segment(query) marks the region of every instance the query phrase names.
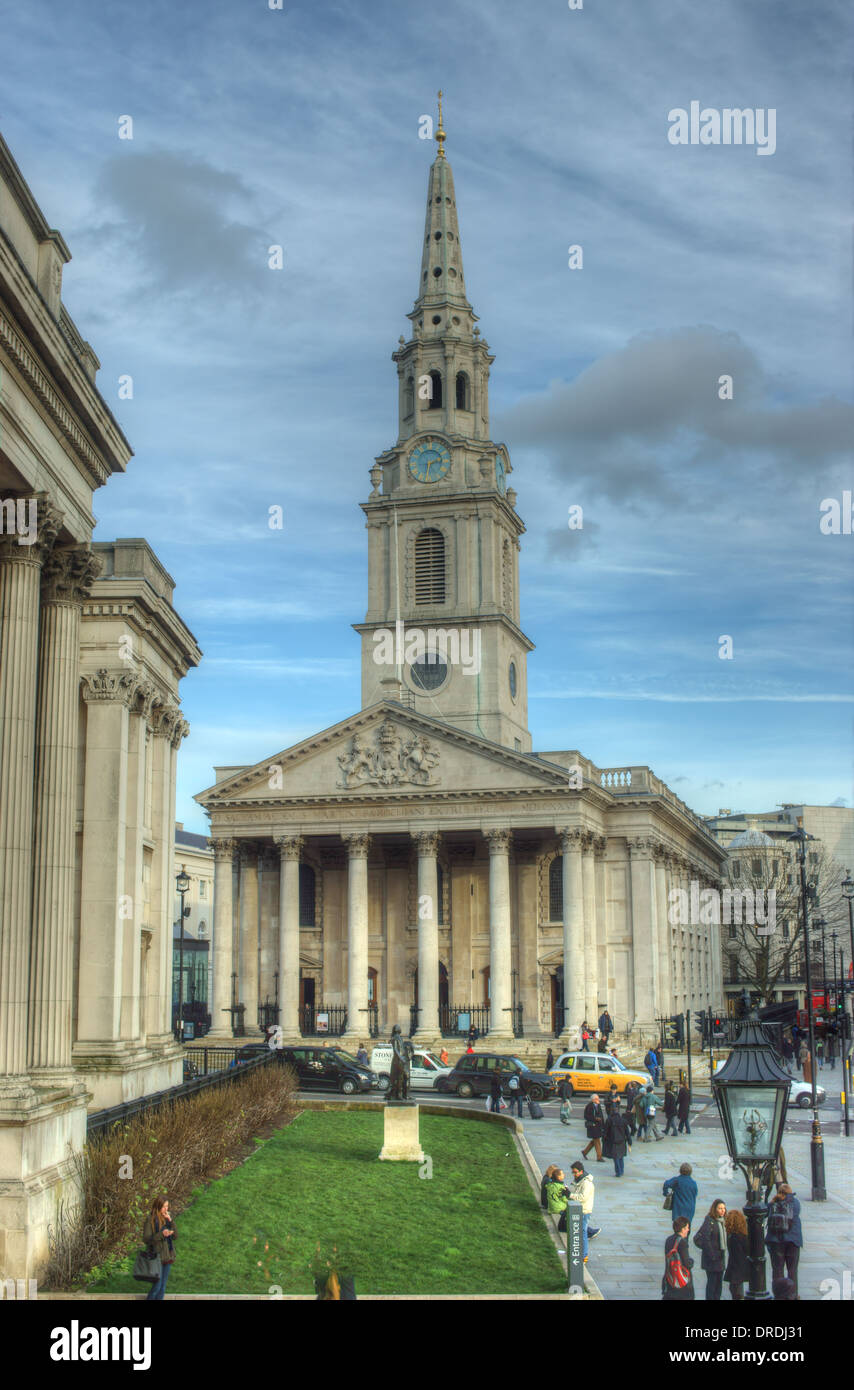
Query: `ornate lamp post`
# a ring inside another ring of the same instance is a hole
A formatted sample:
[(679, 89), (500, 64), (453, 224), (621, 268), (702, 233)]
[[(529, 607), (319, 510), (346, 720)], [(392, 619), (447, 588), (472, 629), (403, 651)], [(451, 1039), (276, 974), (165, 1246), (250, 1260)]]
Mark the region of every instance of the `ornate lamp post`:
[[(850, 870), (846, 870), (847, 877), (840, 883), (843, 896), (847, 902), (848, 907), (850, 942), (850, 961), (854, 963), (854, 881), (851, 876)], [(848, 1020), (845, 1031), (848, 1044), (854, 1036), (854, 994), (850, 994), (851, 1004), (851, 1015), (849, 1019), (847, 1007), (844, 1012), (844, 1018)], [(847, 971), (843, 973), (843, 977), (846, 993), (848, 986)]]
[(184, 902), (185, 896), (190, 886), (190, 878), (182, 864), (180, 872), (176, 876), (176, 888), (181, 900), (180, 917), (179, 972), (179, 987), (178, 1010), (175, 1031), (175, 1036), (178, 1041), (183, 1041), (183, 991), (184, 977), (183, 973), (184, 955), (184, 921), (186, 913)]
[(823, 1142), (818, 1113), (816, 1093), (816, 1065), (814, 1019), (812, 1003), (812, 983), (809, 934), (807, 915), (806, 856), (806, 841), (815, 838), (806, 834), (801, 824), (787, 839), (796, 845), (795, 851), (799, 865), (802, 907), (808, 1029), (811, 1082), (811, 1097), (813, 1117), (811, 1142), (810, 1146), (812, 1199), (816, 1201), (826, 1201), (825, 1172)]
[(733, 1163), (743, 1171), (747, 1185), (747, 1201), (744, 1208), (748, 1229), (749, 1290), (746, 1295), (747, 1300), (767, 1299), (764, 1230), (764, 1221), (768, 1213), (768, 1193), (773, 1180), (790, 1096), (791, 1078), (778, 1063), (754, 1009), (744, 1023), (726, 1063), (713, 1076), (711, 1085), (722, 1123), (728, 1151)]

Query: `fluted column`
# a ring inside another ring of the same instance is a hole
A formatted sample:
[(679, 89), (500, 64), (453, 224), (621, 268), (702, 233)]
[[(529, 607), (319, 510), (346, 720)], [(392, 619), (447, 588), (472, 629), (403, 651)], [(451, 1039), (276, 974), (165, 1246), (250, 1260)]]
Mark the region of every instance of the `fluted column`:
[(646, 836), (627, 840), (631, 864), (632, 941), (633, 945), (635, 1026), (651, 1023), (659, 1013), (657, 994), (658, 939), (654, 917), (655, 883), (652, 856), (652, 843)]
[(594, 844), (596, 899), (596, 961), (594, 969), (597, 982), (597, 998), (613, 1013), (608, 985), (608, 929), (606, 864), (607, 840), (605, 836), (596, 837)]
[(41, 567), (45, 553), (56, 536), (60, 518), (41, 496), (37, 503), (37, 541), (31, 545), (17, 544), (21, 538), (10, 534), (0, 538), (0, 895), (0, 1077), (9, 1078), (8, 1089), (24, 1086), (27, 1063), (27, 1007), (32, 899), (34, 760)]
[(43, 1082), (72, 1084), (73, 1078), (71, 1054), (72, 1030), (75, 826), (78, 737), (79, 642), (81, 605), (89, 585), (101, 570), (101, 562), (85, 547), (55, 548), (46, 559), (42, 579), (39, 657), (34, 820), (34, 861), (29, 1024), (29, 1065)]
[(239, 1002), (244, 1003), (244, 1033), (255, 1034), (258, 1026), (258, 967), (258, 927), (259, 905), (258, 858), (257, 845), (241, 845), (240, 858), (240, 924), (239, 975), (238, 986)]
[(275, 837), (280, 856), (279, 923), (278, 961), (279, 979), (280, 1025), (286, 1038), (298, 1038), (300, 1034), (299, 1007), (300, 957), (299, 882), (299, 867), (304, 844), (303, 838), (298, 836)]
[(214, 854), (214, 925), (212, 947), (213, 986), (212, 991), (212, 1023), (208, 1037), (213, 1038), (229, 1038), (232, 1034), (232, 1016), (229, 1011), (233, 1002), (234, 911), (233, 890), (233, 865), (237, 842), (229, 838), (212, 838), (209, 842)]
[(668, 917), (668, 905), (664, 849), (660, 845), (655, 848), (654, 872), (655, 876), (655, 910), (658, 941), (659, 999), (659, 1009), (662, 1014), (669, 1015), (673, 1010), (673, 994), (671, 972), (671, 960), (670, 925)]
[(582, 852), (582, 832), (578, 830), (559, 830), (563, 860), (563, 942), (565, 1018), (561, 1030), (561, 1042), (569, 1045), (579, 1031), (584, 1016), (586, 991), (584, 947)]
[(259, 952), (259, 998), (262, 1003), (268, 1000), (272, 1003), (275, 999), (279, 935), (278, 906), (280, 867), (278, 852), (268, 845), (263, 848), (259, 857), (260, 903)]
[(513, 1033), (510, 1009), (512, 1000), (511, 979), (511, 920), (509, 859), (512, 831), (508, 829), (490, 829), (483, 832), (489, 846), (490, 979), (490, 1043), (513, 1039)]
[(348, 983), (347, 990), (348, 1010), (346, 1035), (349, 1040), (363, 1040), (368, 1031), (368, 887), (367, 864), (371, 836), (365, 833), (355, 833), (343, 836), (348, 852), (348, 892), (347, 911), (348, 933)]
[(418, 856), (417, 879), (418, 909), (418, 1001), (419, 1011), (415, 1039), (419, 1042), (428, 1042), (437, 1036), (439, 1028), (439, 1000), (438, 987), (439, 961), (437, 856), (440, 842), (439, 833), (423, 832), (414, 836)]
[(585, 985), (585, 1003), (584, 1014), (591, 1028), (595, 1028), (599, 1012), (596, 936), (595, 860), (594, 856), (595, 838), (591, 832), (584, 836), (582, 851), (582, 876), (584, 923)]

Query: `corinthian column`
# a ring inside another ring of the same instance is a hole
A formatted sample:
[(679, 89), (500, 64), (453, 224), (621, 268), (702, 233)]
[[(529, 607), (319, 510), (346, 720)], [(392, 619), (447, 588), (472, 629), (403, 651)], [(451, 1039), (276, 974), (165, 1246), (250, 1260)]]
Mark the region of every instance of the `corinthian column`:
[(37, 499), (37, 535), (33, 544), (18, 544), (22, 537), (7, 534), (0, 538), (0, 895), (0, 1087), (5, 1076), (10, 1090), (26, 1085), (27, 1051), (27, 1006), (32, 894), (33, 775), (36, 712), (39, 596), (42, 560), (58, 534), (59, 515), (41, 494)]
[(579, 1029), (584, 1016), (586, 988), (584, 951), (583, 886), (581, 858), (582, 831), (577, 830), (559, 830), (563, 860), (563, 932), (564, 1000), (565, 1016), (561, 1030), (561, 1045), (569, 1047)]
[(585, 994), (584, 1014), (591, 1028), (595, 1028), (599, 1013), (596, 925), (595, 860), (594, 856), (595, 838), (591, 832), (584, 835), (582, 858), (582, 877), (584, 924)]
[(348, 1004), (346, 1036), (349, 1041), (362, 1041), (368, 1032), (368, 885), (367, 864), (370, 836), (364, 833), (355, 833), (343, 836), (348, 852), (348, 983), (347, 994)]
[(300, 1039), (299, 1001), (300, 963), (299, 867), (304, 844), (303, 838), (298, 836), (274, 837), (280, 854), (279, 940), (278, 944), (280, 1023), (285, 1038)]
[(418, 904), (418, 1001), (419, 1009), (415, 1041), (426, 1045), (437, 1036), (439, 1028), (439, 1005), (438, 984), (439, 964), (437, 855), (440, 841), (439, 833), (426, 832), (414, 835), (418, 857), (417, 880)]
[(489, 885), (490, 945), (490, 1026), (488, 1041), (498, 1043), (511, 1040), (513, 1036), (511, 1013), (511, 925), (509, 859), (512, 831), (508, 829), (492, 829), (483, 831), (490, 851)]
[(212, 993), (212, 1023), (208, 1037), (213, 1038), (226, 1038), (232, 1036), (232, 1017), (230, 1010), (233, 1001), (233, 954), (234, 940), (233, 863), (237, 842), (229, 838), (212, 838), (209, 842), (214, 854), (214, 925), (212, 947), (213, 984)]
[(45, 561), (42, 578), (34, 820), (34, 862), (29, 1025), (29, 1065), (38, 1075), (32, 1079), (52, 1084), (72, 1084), (72, 1030), (75, 798), (77, 771), (80, 612), (82, 602), (102, 563), (86, 546), (54, 549)]
[(669, 1014), (674, 1011), (675, 1003), (672, 984), (671, 965), (671, 929), (669, 919), (664, 846), (658, 845), (655, 849), (655, 910), (658, 941), (659, 989), (659, 1006), (663, 1014)]
[(631, 863), (631, 902), (634, 969), (634, 994), (635, 1026), (647, 1025), (653, 1022), (658, 1013), (658, 948), (657, 927), (654, 916), (655, 900), (655, 883), (652, 859), (652, 841), (644, 837), (627, 840)]
[(244, 1034), (256, 1033), (258, 1025), (259, 948), (258, 933), (259, 900), (258, 849), (254, 844), (243, 844), (240, 853), (240, 905), (239, 1000), (245, 1005), (244, 1020)]

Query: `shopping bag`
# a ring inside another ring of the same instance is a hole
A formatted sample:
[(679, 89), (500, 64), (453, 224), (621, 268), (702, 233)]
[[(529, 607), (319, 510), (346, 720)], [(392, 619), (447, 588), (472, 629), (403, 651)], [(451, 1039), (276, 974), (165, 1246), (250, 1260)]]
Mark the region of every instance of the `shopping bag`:
[(155, 1283), (160, 1279), (162, 1271), (161, 1258), (152, 1248), (142, 1248), (137, 1254), (132, 1273), (134, 1279), (141, 1282)]

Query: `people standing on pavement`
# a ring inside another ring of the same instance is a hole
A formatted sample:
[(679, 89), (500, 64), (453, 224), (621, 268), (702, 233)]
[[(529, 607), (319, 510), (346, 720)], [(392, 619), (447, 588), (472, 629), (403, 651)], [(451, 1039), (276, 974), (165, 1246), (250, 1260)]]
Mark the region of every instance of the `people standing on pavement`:
[(550, 1046), (547, 1051), (546, 1063), (545, 1066), (546, 1072), (550, 1071), (554, 1065), (554, 1056), (552, 1048)]
[(547, 1209), (550, 1214), (558, 1217), (558, 1231), (566, 1232), (566, 1209), (569, 1198), (569, 1191), (565, 1184), (565, 1175), (563, 1169), (557, 1168), (553, 1172), (552, 1179), (545, 1187)]
[(592, 1176), (586, 1171), (582, 1162), (578, 1160), (571, 1166), (571, 1182), (569, 1188), (569, 1199), (580, 1202), (582, 1207), (582, 1247), (583, 1261), (587, 1262), (589, 1250), (589, 1239), (597, 1236), (601, 1228), (590, 1225), (595, 1195), (595, 1186)]
[(692, 1273), (694, 1261), (689, 1252), (688, 1242), (689, 1224), (685, 1217), (676, 1217), (673, 1222), (673, 1234), (668, 1237), (665, 1243), (665, 1272), (662, 1278), (662, 1298), (666, 1301), (684, 1301), (693, 1300), (695, 1296)]
[(560, 1108), (560, 1119), (562, 1124), (568, 1124), (572, 1115), (571, 1101), (572, 1089), (570, 1084), (565, 1077), (559, 1084), (558, 1091), (561, 1103)]
[(809, 1062), (809, 1050), (805, 1040), (801, 1040), (798, 1051), (798, 1061), (802, 1071), (804, 1080), (808, 1082), (807, 1070)]
[(658, 1062), (657, 1057), (651, 1045), (643, 1060), (643, 1064), (649, 1072), (654, 1085), (658, 1085)]
[(556, 1171), (558, 1171), (558, 1166), (554, 1164), (550, 1164), (545, 1171), (542, 1177), (541, 1184), (541, 1204), (544, 1209), (547, 1209), (547, 1197), (546, 1190), (547, 1186), (552, 1180)]
[(589, 1141), (586, 1147), (582, 1151), (582, 1156), (587, 1157), (591, 1148), (595, 1149), (596, 1161), (603, 1161), (601, 1141), (606, 1122), (606, 1118), (598, 1094), (594, 1094), (586, 1106), (583, 1113), (587, 1137)]
[(605, 1104), (606, 1120), (613, 1111), (614, 1103), (619, 1097), (619, 1092), (615, 1082), (610, 1082), (608, 1095), (605, 1100)]
[(369, 1063), (368, 1053), (367, 1052), (364, 1043), (361, 1043), (357, 1051), (356, 1058), (360, 1065), (367, 1067)]
[(582, 1021), (581, 1030), (581, 1038), (582, 1050), (588, 1052), (589, 1048), (588, 1043), (589, 1043), (590, 1033), (586, 1019)]
[[(657, 1111), (656, 1100), (652, 1086), (648, 1086), (642, 1098), (645, 1127), (651, 1127), (656, 1143), (665, 1137), (659, 1131), (655, 1121)], [(647, 1131), (644, 1142), (649, 1142), (649, 1136)]]
[(634, 1098), (634, 1119), (637, 1138), (640, 1140), (646, 1140), (647, 1136), (647, 1118), (645, 1106), (645, 1093), (639, 1087)]
[(782, 1056), (786, 1070), (791, 1075), (793, 1059), (794, 1059), (794, 1047), (789, 1037), (783, 1036), (781, 1046)]
[(170, 1213), (168, 1198), (162, 1196), (155, 1199), (143, 1226), (143, 1242), (159, 1256), (161, 1261), (161, 1274), (153, 1284), (145, 1301), (160, 1301), (164, 1299), (166, 1286), (172, 1263), (175, 1259), (173, 1242), (176, 1236), (175, 1222)]
[(701, 1265), (707, 1276), (705, 1297), (707, 1301), (717, 1301), (721, 1299), (723, 1277), (728, 1258), (728, 1238), (725, 1221), (726, 1215), (726, 1204), (721, 1200), (716, 1198), (711, 1207), (694, 1239), (694, 1243), (702, 1252)]
[(766, 1244), (770, 1255), (773, 1279), (779, 1279), (785, 1275), (793, 1281), (797, 1298), (797, 1275), (800, 1253), (803, 1246), (803, 1238), (800, 1213), (802, 1205), (790, 1185), (785, 1182), (778, 1185), (775, 1195), (771, 1198), (767, 1223)]
[(817, 1038), (815, 1042), (815, 1051), (819, 1071), (823, 1070), (824, 1060), (824, 1042), (822, 1038)]
[(522, 1076), (517, 1072), (513, 1072), (510, 1077), (508, 1083), (508, 1088), (510, 1095), (510, 1112), (512, 1112), (514, 1101), (516, 1105), (518, 1118), (523, 1118), (524, 1112), (523, 1107), (525, 1095)]
[(686, 1084), (681, 1081), (677, 1097), (678, 1134), (686, 1133), (690, 1136), (690, 1108), (691, 1094)]
[(500, 1113), (502, 1094), (502, 1082), (500, 1073), (497, 1070), (493, 1072), (490, 1084), (490, 1111), (494, 1113)]
[(607, 1039), (614, 1030), (613, 1022), (607, 1009), (605, 1009), (599, 1018), (598, 1023), (599, 1028), (607, 1043)]
[(665, 1136), (671, 1133), (676, 1136), (676, 1126), (677, 1108), (676, 1095), (672, 1082), (668, 1082), (665, 1087), (664, 1098), (664, 1110), (666, 1123), (664, 1132)]
[(658, 1076), (658, 1083), (663, 1082), (665, 1078), (663, 1047), (660, 1042), (655, 1049), (655, 1054), (657, 1059), (659, 1075)]
[(673, 1219), (684, 1218), (690, 1227), (694, 1219), (698, 1189), (696, 1182), (692, 1178), (692, 1166), (686, 1162), (681, 1165), (678, 1175), (665, 1181), (661, 1193), (666, 1197), (668, 1192), (672, 1192), (672, 1203), (670, 1212)]
[(741, 1210), (733, 1209), (727, 1213), (725, 1222), (728, 1239), (729, 1254), (724, 1277), (729, 1286), (731, 1297), (734, 1301), (744, 1301), (743, 1287), (745, 1282), (749, 1282), (749, 1273), (746, 1218)]
[(619, 1100), (615, 1100), (613, 1112), (606, 1121), (604, 1133), (605, 1146), (614, 1162), (615, 1177), (624, 1176), (624, 1162), (629, 1142), (629, 1138), (626, 1125), (620, 1110)]

